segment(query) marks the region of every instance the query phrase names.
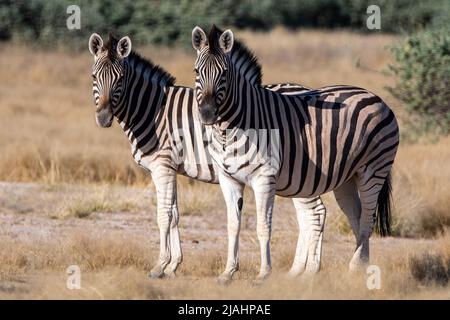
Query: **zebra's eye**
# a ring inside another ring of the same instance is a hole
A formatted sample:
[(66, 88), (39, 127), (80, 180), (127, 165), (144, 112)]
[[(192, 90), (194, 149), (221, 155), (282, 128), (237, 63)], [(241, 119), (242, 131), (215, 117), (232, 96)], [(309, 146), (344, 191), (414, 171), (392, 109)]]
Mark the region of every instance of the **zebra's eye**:
[(199, 73), (197, 68), (194, 68), (193, 70), (197, 75)]
[(96, 76), (97, 75), (93, 74), (92, 75), (93, 80), (97, 80)]

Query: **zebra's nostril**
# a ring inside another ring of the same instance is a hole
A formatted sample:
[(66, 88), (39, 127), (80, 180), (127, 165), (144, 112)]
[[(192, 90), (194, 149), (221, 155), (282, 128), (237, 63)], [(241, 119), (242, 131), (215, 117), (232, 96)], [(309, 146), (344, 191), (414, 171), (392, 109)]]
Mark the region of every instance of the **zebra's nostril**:
[(213, 105), (209, 104), (205, 105), (202, 105), (199, 110), (200, 116), (200, 120), (205, 124), (211, 124), (215, 122), (217, 117), (216, 116), (216, 109)]

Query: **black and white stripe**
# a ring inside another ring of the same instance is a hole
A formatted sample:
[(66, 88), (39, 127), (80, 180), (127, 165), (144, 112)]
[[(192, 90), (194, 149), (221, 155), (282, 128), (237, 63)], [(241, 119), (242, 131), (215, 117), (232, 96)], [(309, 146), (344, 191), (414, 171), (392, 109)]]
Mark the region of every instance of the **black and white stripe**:
[[(257, 231), (261, 249), (261, 268), (258, 278), (264, 278), (271, 269), (269, 244), (271, 233), (271, 218), (275, 194), (286, 197), (316, 197), (333, 190), (339, 204), (350, 220), (357, 242), (357, 248), (349, 266), (353, 269), (367, 261), (369, 256), (369, 239), (378, 215), (379, 229), (382, 235), (389, 233), (389, 206), (390, 174), (399, 142), (399, 132), (395, 116), (386, 104), (377, 96), (361, 88), (343, 85), (326, 87), (294, 95), (284, 95), (268, 90), (261, 86), (261, 68), (255, 57), (242, 43), (235, 41), (233, 33), (229, 30), (223, 32), (213, 26), (208, 36), (197, 26), (193, 32), (193, 46), (197, 50), (195, 87), (201, 122), (211, 126), (210, 152), (219, 167), (219, 178), (224, 194), (234, 194), (240, 185), (250, 185), (254, 189), (257, 207)], [(230, 280), (237, 258), (229, 256), (229, 263), (222, 277)], [(295, 275), (303, 271), (303, 260), (296, 255), (291, 273)], [(270, 136), (256, 141), (248, 133), (257, 131)], [(234, 234), (228, 238), (238, 237), (238, 229), (232, 227)], [(233, 203), (227, 202), (228, 211), (233, 212)], [(266, 149), (271, 149), (270, 155), (266, 157)], [(316, 237), (323, 235), (312, 230)]]
[[(218, 170), (208, 152), (205, 128), (192, 114), (198, 111), (193, 88), (174, 86), (174, 78), (162, 69), (130, 50), (131, 42), (128, 37), (118, 40), (111, 36), (105, 46), (100, 36), (93, 34), (90, 40), (90, 49), (94, 56), (94, 64), (92, 69), (94, 101), (97, 107), (96, 117), (99, 125), (108, 127), (115, 116), (130, 141), (132, 155), (137, 163), (150, 172), (157, 191), (157, 207), (158, 223), (161, 234), (161, 244), (160, 259), (152, 271), (152, 277), (160, 277), (166, 274), (173, 275), (182, 258), (178, 227), (178, 212), (176, 200), (176, 174), (181, 174), (203, 182), (218, 183)], [(269, 89), (288, 94), (305, 92), (310, 89), (294, 84), (275, 84), (266, 86)], [(310, 212), (302, 203), (307, 200), (294, 199), (295, 206), (299, 207), (298, 214), (303, 220)]]

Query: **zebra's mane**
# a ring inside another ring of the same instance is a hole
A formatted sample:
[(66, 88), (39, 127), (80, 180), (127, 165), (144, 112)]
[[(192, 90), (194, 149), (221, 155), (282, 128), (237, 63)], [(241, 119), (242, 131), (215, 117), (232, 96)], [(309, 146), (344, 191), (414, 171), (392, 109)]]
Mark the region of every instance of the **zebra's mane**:
[[(129, 59), (136, 62), (136, 65), (141, 65), (143, 68), (143, 70), (149, 69), (152, 70), (152, 78), (158, 80), (158, 82), (163, 82), (169, 86), (173, 86), (176, 80), (177, 79), (160, 66), (155, 64), (150, 60), (141, 56), (141, 55), (133, 50), (132, 49), (127, 59)], [(108, 55), (111, 59), (116, 53), (116, 46), (119, 39), (114, 35), (110, 32), (108, 40), (103, 49), (108, 51)]]
[[(234, 41), (233, 48), (231, 54), (231, 60), (233, 64), (234, 64), (243, 57), (247, 61), (249, 62), (249, 68), (239, 68), (239, 72), (248, 80), (253, 84), (261, 85), (262, 81), (262, 69), (259, 63), (257, 58), (252, 51), (248, 48), (239, 40), (235, 39)], [(208, 35), (208, 41), (209, 49), (211, 53), (216, 53), (220, 50), (219, 39), (223, 31), (214, 25), (213, 25)], [(245, 71), (245, 74), (241, 73)]]

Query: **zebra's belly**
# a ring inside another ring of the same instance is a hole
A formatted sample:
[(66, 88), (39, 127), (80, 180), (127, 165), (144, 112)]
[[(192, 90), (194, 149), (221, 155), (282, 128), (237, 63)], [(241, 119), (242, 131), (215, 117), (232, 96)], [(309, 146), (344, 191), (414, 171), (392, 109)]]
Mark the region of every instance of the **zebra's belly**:
[[(263, 177), (273, 177), (275, 181), (276, 194), (285, 197), (311, 197), (320, 195), (333, 190), (342, 184), (347, 174), (351, 175), (346, 164), (339, 161), (331, 161), (327, 160), (331, 151), (327, 148), (323, 148), (321, 162), (304, 155), (303, 151), (298, 151), (291, 159), (285, 156), (283, 160), (279, 159), (260, 157), (249, 158), (248, 155), (242, 157), (222, 152), (216, 152), (213, 148), (211, 154), (219, 170), (224, 174), (248, 186), (255, 187), (255, 183), (259, 183)], [(357, 151), (352, 149), (347, 159), (349, 164), (353, 162), (356, 157)]]
[(323, 195), (325, 193), (330, 192), (339, 187), (343, 182), (343, 181), (336, 184), (332, 185), (327, 188), (323, 186), (319, 186), (315, 191), (313, 191), (309, 188), (305, 187), (300, 189), (298, 186), (295, 190), (293, 189), (286, 189), (284, 185), (278, 184), (277, 185), (276, 191), (276, 195), (283, 197), (294, 198), (310, 198)]
[[(321, 195), (328, 192), (332, 191), (354, 176), (359, 166), (350, 169), (351, 164), (355, 161), (358, 150), (352, 150), (349, 155), (346, 162), (336, 161), (331, 164), (327, 161), (323, 161), (321, 166), (317, 161), (312, 160), (308, 157), (304, 158), (302, 153), (297, 155), (292, 163), (284, 161), (278, 163), (278, 161), (270, 162), (259, 162), (248, 163), (240, 161), (238, 157), (232, 157), (222, 153), (212, 153), (214, 160), (219, 171), (228, 176), (248, 186), (254, 188), (256, 184), (261, 182), (261, 178), (274, 177), (275, 183), (276, 194), (283, 197), (298, 198), (308, 198)], [(326, 147), (323, 152), (328, 153)], [(324, 158), (329, 158), (327, 154)]]

